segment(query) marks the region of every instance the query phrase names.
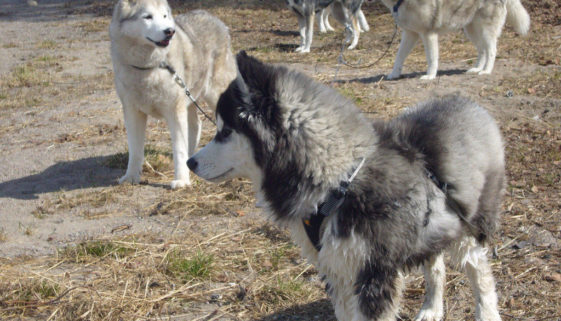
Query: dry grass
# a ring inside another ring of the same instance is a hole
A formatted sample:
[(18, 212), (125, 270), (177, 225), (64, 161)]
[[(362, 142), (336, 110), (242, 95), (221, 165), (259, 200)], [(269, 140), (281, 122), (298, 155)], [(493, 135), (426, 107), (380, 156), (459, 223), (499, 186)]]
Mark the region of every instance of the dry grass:
[[(40, 258), (0, 259), (0, 319), (89, 320), (334, 320), (333, 311), (314, 268), (306, 263), (284, 232), (252, 216), (254, 199), (248, 181), (238, 180), (212, 186), (194, 177), (192, 190), (167, 192), (138, 211), (138, 216), (157, 216), (176, 221), (175, 231), (166, 235), (150, 233), (91, 240), (60, 249), (56, 255)], [(504, 202), (503, 227), (495, 241), (497, 255), (492, 261), (498, 289), (500, 310), (504, 320), (561, 320), (561, 251), (559, 239), (561, 235), (561, 135), (559, 113), (559, 68), (520, 77), (505, 77), (486, 90), (488, 95), (503, 97), (507, 91), (530, 97), (528, 105), (499, 118), (505, 138), (509, 179), (508, 194)], [(359, 77), (372, 77), (375, 81), (342, 81), (342, 74), (355, 72), (343, 67), (339, 75), (333, 72), (342, 37), (332, 34), (315, 36), (311, 55), (302, 55), (292, 52), (298, 42), (296, 18), (285, 7), (283, 2), (197, 0), (188, 2), (170, 1), (178, 13), (199, 7), (209, 9), (231, 27), (234, 50), (244, 49), (261, 59), (308, 67), (318, 81), (330, 84), (357, 104), (369, 117), (390, 118), (417, 100), (415, 94), (391, 92), (391, 86), (371, 75)], [(111, 73), (63, 80), (57, 69), (62, 58), (51, 53), (14, 69), (9, 76), (0, 80), (0, 102), (4, 109), (42, 106), (69, 101), (72, 95), (85, 95), (95, 90), (112, 90)], [(523, 1), (525, 5), (532, 2), (532, 19), (537, 15), (531, 36), (523, 40), (507, 29), (500, 40), (499, 55), (530, 64), (558, 65), (561, 42), (551, 18), (537, 1)], [(65, 210), (91, 219), (118, 214), (106, 209), (112, 204), (134, 204), (131, 185), (97, 188), (95, 192), (61, 191), (46, 200), (31, 213), (39, 219)], [(375, 32), (363, 33), (357, 50), (344, 53), (351, 63), (368, 64), (380, 56), (389, 44), (393, 30), (391, 16), (377, 4), (368, 4), (368, 18)], [(166, 184), (174, 176), (166, 126), (159, 123), (150, 127), (143, 178), (149, 184)], [(447, 276), (446, 299), (447, 320), (471, 320), (474, 313), (470, 288), (464, 275), (452, 270)], [(474, 47), (461, 33), (446, 35), (441, 41), (441, 62), (472, 62), (476, 55)], [(113, 139), (113, 133), (123, 134), (123, 127), (101, 127), (92, 125), (82, 131), (58, 136), (56, 143), (76, 142), (87, 146), (99, 134), (98, 144)], [(402, 320), (411, 320), (422, 302), (423, 279), (414, 273), (404, 294)], [(86, 33), (105, 33), (112, 4), (103, 1), (81, 10), (104, 16), (75, 25)], [(422, 72), (426, 67), (423, 49), (418, 45), (406, 63), (407, 70)], [(390, 71), (397, 47), (398, 38), (375, 69)], [(107, 160), (104, 166), (122, 169), (126, 167), (127, 153), (120, 153)], [(36, 46), (50, 52), (57, 42), (46, 40)], [(525, 109), (534, 108), (544, 120), (536, 123)], [(212, 127), (206, 123), (203, 144), (212, 137)], [(33, 226), (22, 226), (21, 234), (33, 233)], [(0, 227), (0, 242), (9, 241)], [(429, 91), (430, 83), (415, 85)]]

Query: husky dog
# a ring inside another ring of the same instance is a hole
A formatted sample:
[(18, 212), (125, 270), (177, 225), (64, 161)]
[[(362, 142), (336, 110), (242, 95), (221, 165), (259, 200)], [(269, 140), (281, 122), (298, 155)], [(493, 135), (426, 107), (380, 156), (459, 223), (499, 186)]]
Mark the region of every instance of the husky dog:
[(493, 71), (497, 48), (497, 41), (501, 33), (505, 20), (512, 25), (517, 33), (524, 35), (528, 32), (530, 24), (530, 17), (519, 0), (381, 0), (391, 10), (397, 24), (402, 30), (402, 37), (392, 71), (386, 78), (395, 79), (400, 77), (404, 61), (420, 37), (424, 47), (428, 65), (427, 74), (420, 79), (434, 79), (437, 73), (439, 56), (438, 47), (438, 35), (446, 32), (463, 28), (467, 36), (476, 46), (478, 53), (478, 58), (475, 66), (467, 71), (468, 73), (489, 74)]
[[(348, 37), (347, 42), (349, 42), (352, 36), (352, 41), (348, 49), (354, 49), (358, 43), (360, 30), (359, 23), (366, 24), (362, 29), (368, 29), (366, 20), (360, 8), (364, 0), (285, 0), (290, 9), (298, 16), (299, 30), (302, 39), (301, 44), (295, 51), (305, 53), (310, 52), (313, 35), (314, 18), (316, 14), (322, 14), (322, 11), (331, 6), (331, 11), (334, 17), (351, 33)], [(323, 12), (324, 18), (320, 18), (320, 31), (323, 29), (321, 25), (325, 23), (325, 12)]]
[(147, 119), (147, 115), (165, 119), (169, 128), (171, 136), (175, 171), (175, 179), (170, 183), (173, 189), (190, 185), (189, 172), (186, 165), (187, 158), (193, 154), (200, 138), (201, 126), (196, 109), (174, 78), (171, 69), (163, 68), (162, 62), (174, 68), (178, 76), (182, 78), (194, 97), (202, 99), (214, 110), (220, 95), (236, 76), (235, 59), (231, 52), (228, 29), (220, 20), (203, 11), (194, 11), (174, 18), (166, 0), (121, 0), (115, 6), (110, 26), (111, 54), (114, 70), (116, 91), (122, 103), (127, 134), (129, 151), (128, 167), (126, 173), (118, 182), (139, 183), (143, 163), (145, 131)]
[[(402, 287), (402, 274), (421, 263), (424, 267), (426, 282), (426, 298), (416, 320), (440, 320), (443, 316), (443, 298), (445, 279), (443, 251), (450, 248), (459, 266), (465, 270), (474, 290), (477, 320), (500, 321), (494, 282), (483, 245), (496, 229), (505, 178), (502, 139), (496, 122), (484, 109), (464, 98), (453, 96), (427, 102), (411, 108), (400, 116), (386, 123), (368, 121), (353, 104), (332, 89), (284, 67), (266, 65), (240, 52), (237, 59), (239, 74), (220, 98), (217, 107), (217, 132), (213, 140), (187, 161), (189, 168), (200, 177), (215, 183), (236, 177), (251, 179), (259, 202), (276, 222), (290, 230), (294, 240), (327, 281), (327, 286), (338, 320), (395, 320)], [(339, 194), (344, 185), (348, 191), (336, 207), (331, 198)], [(332, 211), (322, 212), (329, 205)]]
[[(331, 12), (331, 8), (330, 7), (321, 10), (316, 16), (318, 20), (318, 24), (320, 33), (325, 33), (329, 31), (334, 31), (335, 29), (330, 25), (329, 20), (329, 16)], [(358, 20), (359, 32), (369, 31), (370, 29), (369, 25), (363, 12), (362, 9), (359, 9), (356, 14)]]

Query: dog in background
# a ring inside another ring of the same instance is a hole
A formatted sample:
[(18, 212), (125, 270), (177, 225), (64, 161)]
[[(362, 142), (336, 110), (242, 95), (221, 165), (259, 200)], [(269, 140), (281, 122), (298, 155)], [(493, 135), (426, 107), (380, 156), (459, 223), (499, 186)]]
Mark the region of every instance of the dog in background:
[[(360, 31), (359, 18), (363, 19), (363, 24), (368, 25), (363, 13), (359, 16), (361, 6), (364, 0), (286, 0), (288, 7), (297, 15), (299, 26), (299, 30), (301, 37), (301, 44), (296, 50), (296, 52), (309, 53), (313, 37), (314, 17), (330, 6), (332, 15), (351, 33), (347, 37), (346, 41), (351, 43), (347, 49), (354, 49), (358, 43)], [(322, 22), (325, 25), (325, 20), (320, 18), (320, 30)], [(363, 26), (363, 29), (370, 29), (367, 27)]]
[(392, 71), (386, 78), (395, 79), (400, 77), (405, 59), (420, 38), (424, 47), (428, 66), (426, 75), (422, 76), (421, 79), (434, 79), (437, 73), (439, 56), (438, 43), (439, 34), (463, 28), (467, 36), (476, 45), (478, 56), (475, 66), (466, 72), (471, 73), (476, 73), (480, 75), (490, 74), (493, 70), (497, 49), (497, 42), (506, 21), (513, 26), (517, 33), (524, 35), (528, 32), (530, 25), (530, 17), (519, 0), (381, 0), (391, 10), (397, 24), (402, 30), (402, 37)]
[(128, 166), (125, 174), (118, 182), (139, 183), (144, 158), (144, 144), (147, 115), (165, 119), (170, 131), (172, 143), (175, 177), (171, 184), (172, 189), (184, 187), (190, 184), (189, 171), (186, 165), (187, 159), (193, 154), (200, 138), (201, 124), (195, 107), (187, 97), (184, 91), (176, 82), (170, 70), (163, 68), (162, 62), (172, 67), (183, 80), (194, 97), (204, 100), (214, 110), (220, 94), (236, 76), (235, 59), (231, 52), (228, 28), (218, 19), (204, 11), (193, 11), (174, 18), (166, 0), (121, 0), (115, 6), (110, 26), (111, 54), (114, 72), (116, 91), (122, 103), (129, 150)]

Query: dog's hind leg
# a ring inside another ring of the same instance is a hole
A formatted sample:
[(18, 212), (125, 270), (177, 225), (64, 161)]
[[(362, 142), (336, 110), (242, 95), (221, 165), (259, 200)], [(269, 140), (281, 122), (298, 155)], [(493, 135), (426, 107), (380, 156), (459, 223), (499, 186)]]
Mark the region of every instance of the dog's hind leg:
[(306, 20), (304, 16), (298, 15), (299, 33), (301, 37), (301, 41), (300, 46), (296, 48), (295, 52), (300, 52), (304, 49), (306, 41), (306, 34), (307, 36), (306, 29)]
[(362, 10), (360, 9), (359, 9), (356, 14), (357, 17), (359, 22), (360, 27), (360, 31), (364, 31), (366, 32), (370, 30), (370, 28), (365, 16)]
[(443, 253), (432, 257), (428, 261), (424, 263), (423, 267), (425, 279), (425, 298), (421, 309), (414, 320), (417, 321), (438, 321), (442, 320), (443, 314), (443, 299), (445, 280), (446, 282), (445, 273), (445, 266), (443, 257)]
[(478, 51), (478, 58), (476, 66), (468, 70), (469, 73), (477, 73), (480, 75), (490, 74), (493, 69), (497, 51), (497, 41), (499, 37), (506, 18), (506, 10), (504, 4), (489, 4), (479, 11), (475, 16), (471, 23), (464, 28), (467, 36), (475, 45)]
[(415, 32), (409, 30), (403, 29), (401, 40), (392, 71), (386, 78), (390, 80), (399, 78), (401, 74), (404, 61), (411, 51), (415, 45), (419, 38), (419, 34)]
[(487, 249), (483, 247), (471, 236), (467, 236), (456, 242), (453, 248), (452, 258), (455, 263), (462, 267), (469, 278), (472, 288), (476, 303), (476, 321), (500, 321), (501, 319), (498, 310), (498, 301), (495, 289), (495, 283), (487, 257)]
[(429, 33), (420, 35), (424, 46), (427, 62), (428, 66), (426, 75), (421, 77), (422, 80), (430, 80), (435, 78), (437, 73), (439, 56), (438, 39), (438, 34), (434, 32)]
[(125, 175), (118, 180), (120, 184), (128, 182), (129, 183), (136, 184), (140, 182), (140, 178), (144, 157), (144, 147), (145, 133), (147, 118), (146, 114), (134, 108), (128, 107), (124, 104), (123, 105), (124, 116), (129, 152), (128, 163)]

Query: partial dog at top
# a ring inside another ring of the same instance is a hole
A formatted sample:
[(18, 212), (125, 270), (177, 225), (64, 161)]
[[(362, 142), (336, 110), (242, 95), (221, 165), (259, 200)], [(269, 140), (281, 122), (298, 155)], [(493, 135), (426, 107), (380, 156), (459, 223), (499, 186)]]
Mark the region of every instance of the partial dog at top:
[(189, 171), (186, 165), (187, 159), (193, 154), (200, 138), (201, 124), (195, 107), (187, 97), (184, 91), (176, 82), (169, 69), (163, 68), (162, 63), (171, 66), (182, 79), (195, 98), (203, 100), (214, 110), (219, 96), (236, 76), (235, 59), (231, 52), (228, 28), (218, 19), (204, 11), (194, 11), (174, 17), (166, 0), (121, 0), (115, 6), (110, 27), (111, 51), (117, 94), (122, 102), (129, 149), (129, 157), (126, 173), (118, 182), (139, 183), (144, 157), (144, 144), (147, 115), (165, 119), (170, 131), (172, 143), (175, 177), (171, 184), (174, 189), (190, 185)]
[(323, 276), (339, 321), (396, 320), (403, 283), (403, 275), (411, 268), (423, 264), (426, 283), (425, 301), (414, 320), (435, 321), (444, 318), (443, 300), (445, 280), (444, 251), (451, 250), (453, 260), (467, 275), (473, 289), (476, 321), (500, 321), (495, 285), (485, 246), (496, 230), (505, 181), (503, 145), (499, 129), (493, 118), (481, 107), (466, 98), (451, 96), (429, 101), (414, 107), (388, 122), (371, 122), (365, 118), (357, 107), (334, 90), (288, 68), (263, 64), (241, 52), (237, 58), (239, 75), (220, 98), (217, 108), (217, 130), (215, 138), (188, 161), (189, 168), (202, 178), (216, 183), (237, 177), (250, 178), (259, 203), (276, 223), (289, 229), (295, 242)]
[[(336, 31), (331, 25), (329, 21), (329, 16), (331, 13), (331, 6), (327, 7), (327, 8), (323, 9), (318, 13), (316, 14), (316, 18), (318, 21), (319, 33), (325, 33), (329, 31)], [(361, 8), (357, 12), (356, 16), (358, 20), (359, 31), (362, 32), (369, 31), (370, 29), (369, 25), (363, 12)]]
[[(288, 7), (297, 15), (299, 26), (299, 30), (301, 37), (301, 45), (295, 50), (298, 52), (309, 53), (313, 37), (314, 18), (317, 14), (322, 15), (322, 11), (329, 7), (333, 15), (345, 28), (345, 32), (350, 31), (347, 37), (346, 41), (351, 43), (347, 49), (354, 49), (358, 43), (360, 31), (360, 24), (363, 24), (363, 29), (368, 30), (369, 28), (363, 13), (360, 9), (364, 0), (286, 0)], [(321, 25), (325, 23), (325, 19), (326, 12), (324, 12), (322, 17), (318, 17), (320, 21), (320, 29), (324, 29)]]
[(475, 66), (466, 72), (471, 73), (476, 73), (480, 75), (490, 74), (493, 70), (497, 49), (497, 42), (506, 20), (519, 34), (524, 35), (528, 32), (530, 25), (529, 15), (522, 5), (519, 0), (381, 0), (392, 12), (397, 24), (402, 30), (401, 40), (392, 71), (386, 78), (395, 79), (400, 77), (404, 61), (420, 38), (424, 47), (428, 66), (426, 75), (422, 76), (421, 79), (434, 79), (437, 73), (439, 56), (438, 41), (439, 34), (463, 28), (464, 32), (477, 48), (478, 56)]

